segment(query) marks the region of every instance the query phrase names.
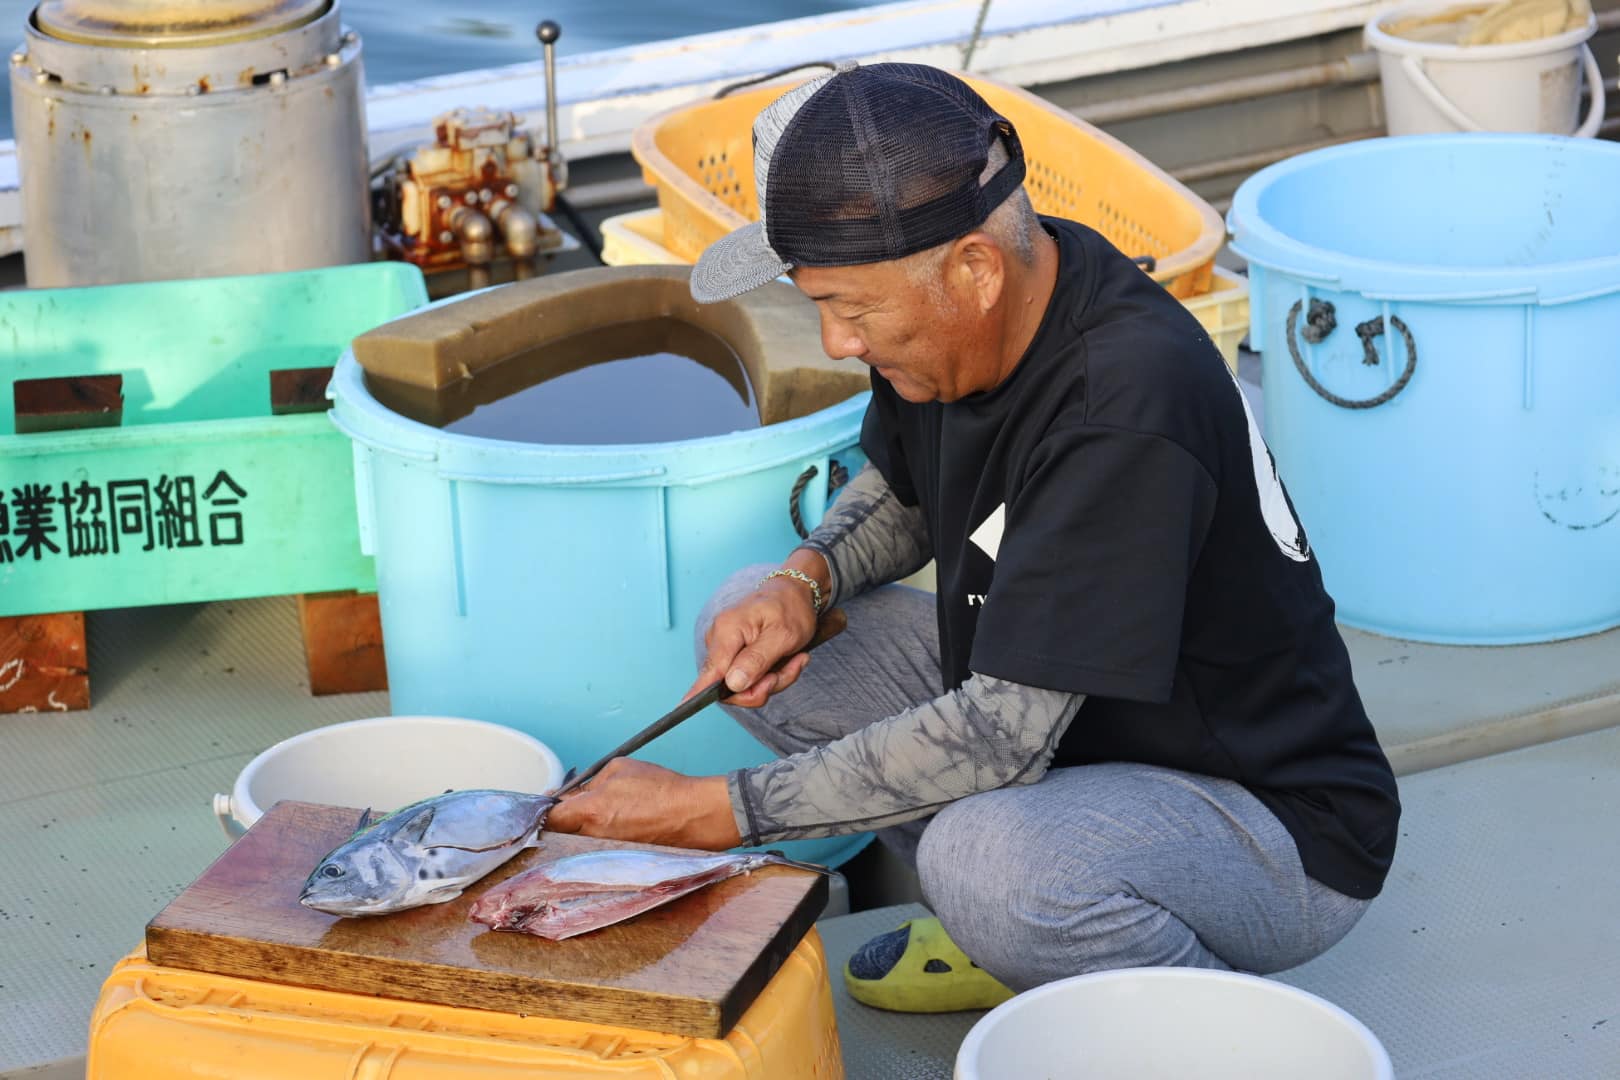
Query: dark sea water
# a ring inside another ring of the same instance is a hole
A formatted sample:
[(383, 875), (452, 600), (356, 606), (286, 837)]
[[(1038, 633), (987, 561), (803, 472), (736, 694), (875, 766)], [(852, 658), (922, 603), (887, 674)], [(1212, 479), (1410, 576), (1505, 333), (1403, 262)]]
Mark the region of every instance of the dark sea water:
[[(555, 0), (545, 3), (487, 0), (452, 3), (429, 0), (342, 0), (344, 22), (362, 35), (367, 83), (375, 85), (539, 59), (540, 51), (532, 30), (543, 17), (557, 21), (564, 31), (557, 47), (559, 57), (673, 37), (868, 6), (874, 0), (705, 0), (701, 3), (636, 0), (615, 3), (598, 0)], [(22, 40), (22, 28), (35, 5), (34, 0), (0, 0), (0, 40), (8, 55)], [(9, 82), (0, 82), (0, 139), (12, 134)]]

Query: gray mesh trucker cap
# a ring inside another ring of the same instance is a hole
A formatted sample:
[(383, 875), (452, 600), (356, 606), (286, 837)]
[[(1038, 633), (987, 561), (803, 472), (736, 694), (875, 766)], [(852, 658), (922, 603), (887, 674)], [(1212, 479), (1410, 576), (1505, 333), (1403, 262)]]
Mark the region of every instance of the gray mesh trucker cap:
[[(1024, 180), (1025, 162), (1015, 129), (963, 81), (939, 69), (921, 65), (888, 63), (866, 66), (848, 64), (788, 91), (760, 113), (753, 127), (756, 184), (760, 219), (720, 239), (703, 252), (691, 275), (691, 295), (705, 303), (729, 299), (760, 286), (799, 266), (845, 266), (898, 259), (960, 237), (974, 230)], [(981, 186), (990, 148), (997, 138), (1006, 146), (1009, 162)]]

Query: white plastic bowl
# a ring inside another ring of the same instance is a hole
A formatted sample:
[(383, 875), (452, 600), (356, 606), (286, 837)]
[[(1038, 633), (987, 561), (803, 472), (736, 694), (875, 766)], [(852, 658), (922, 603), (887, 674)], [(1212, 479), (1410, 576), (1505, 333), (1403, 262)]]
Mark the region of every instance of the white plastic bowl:
[(1201, 1080), (1392, 1080), (1389, 1055), (1369, 1029), (1344, 1010), (1308, 992), (1256, 976), (1187, 968), (1132, 968), (1089, 974), (1051, 983), (1015, 997), (988, 1013), (970, 1030), (956, 1057), (954, 1080), (1089, 1080), (1106, 1077), (1139, 1080), (1197, 1077)]
[(430, 716), (392, 716), (352, 721), (319, 728), (282, 741), (259, 754), (239, 774), (231, 795), (215, 795), (213, 809), (228, 837), (238, 837), (278, 800), (293, 800), (389, 811), (450, 789), (485, 788), (538, 793), (560, 785), (565, 771), (556, 754), (544, 743), (516, 729), (477, 720)]

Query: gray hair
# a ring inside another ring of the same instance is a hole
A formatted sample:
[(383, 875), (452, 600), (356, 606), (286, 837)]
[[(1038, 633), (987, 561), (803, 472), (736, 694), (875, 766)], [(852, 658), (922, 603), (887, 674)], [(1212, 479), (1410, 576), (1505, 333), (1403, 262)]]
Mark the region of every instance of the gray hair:
[[(977, 231), (987, 232), (1002, 250), (1011, 252), (1025, 268), (1033, 267), (1035, 260), (1035, 241), (1041, 227), (1026, 190), (1021, 185), (992, 211)], [(911, 283), (927, 288), (936, 303), (944, 304), (945, 298), (940, 271), (952, 240), (898, 260)], [(1003, 142), (999, 139), (991, 145), (980, 181), (982, 186), (1011, 160)]]

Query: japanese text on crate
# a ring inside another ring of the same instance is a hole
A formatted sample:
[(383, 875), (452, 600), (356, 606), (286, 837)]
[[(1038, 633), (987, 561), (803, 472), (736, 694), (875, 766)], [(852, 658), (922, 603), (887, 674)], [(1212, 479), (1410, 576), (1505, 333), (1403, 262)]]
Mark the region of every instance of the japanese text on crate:
[(30, 482), (11, 488), (8, 499), (0, 497), (0, 564), (59, 555), (68, 558), (114, 555), (128, 552), (242, 545), (245, 537), (242, 505), (249, 494), (222, 469), (199, 493), (196, 477), (162, 474), (156, 479), (120, 479), (101, 484), (63, 482), (60, 487)]

